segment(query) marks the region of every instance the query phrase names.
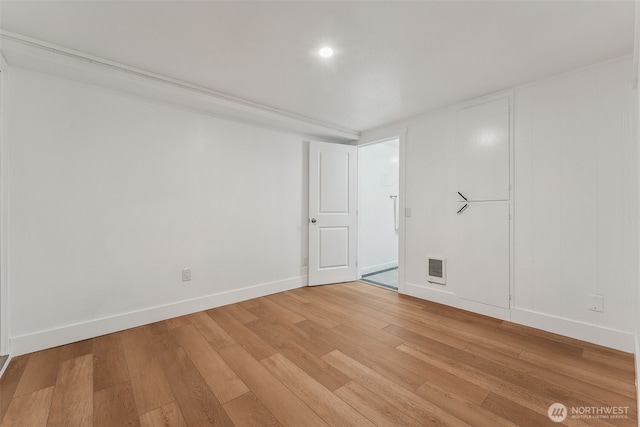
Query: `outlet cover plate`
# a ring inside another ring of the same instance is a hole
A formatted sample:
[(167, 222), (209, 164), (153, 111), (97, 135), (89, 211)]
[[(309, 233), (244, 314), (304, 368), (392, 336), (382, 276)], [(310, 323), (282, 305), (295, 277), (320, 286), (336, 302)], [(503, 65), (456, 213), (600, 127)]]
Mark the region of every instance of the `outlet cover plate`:
[(603, 312), (603, 295), (599, 294), (589, 294), (588, 297), (588, 309), (592, 311), (599, 312)]

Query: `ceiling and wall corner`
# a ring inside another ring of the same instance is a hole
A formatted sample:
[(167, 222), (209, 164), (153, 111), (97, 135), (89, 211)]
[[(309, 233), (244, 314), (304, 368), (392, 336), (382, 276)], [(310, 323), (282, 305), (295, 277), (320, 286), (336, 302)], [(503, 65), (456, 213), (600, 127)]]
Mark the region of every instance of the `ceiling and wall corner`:
[(343, 143), (358, 139), (361, 133), (284, 111), (254, 103), (202, 87), (130, 67), (47, 43), (4, 31), (0, 31), (0, 39), (2, 51), (8, 58), (12, 66), (29, 69), (64, 78), (140, 96), (157, 101), (167, 103), (216, 116), (273, 129), (283, 130), (329, 141)]
[[(0, 29), (194, 86), (260, 106), (356, 133), (429, 111), (630, 53), (633, 49), (634, 1), (561, 1), (349, 2), (193, 2), (171, 1), (126, 2), (3, 1)], [(318, 48), (331, 45), (336, 53), (330, 58), (319, 58)]]

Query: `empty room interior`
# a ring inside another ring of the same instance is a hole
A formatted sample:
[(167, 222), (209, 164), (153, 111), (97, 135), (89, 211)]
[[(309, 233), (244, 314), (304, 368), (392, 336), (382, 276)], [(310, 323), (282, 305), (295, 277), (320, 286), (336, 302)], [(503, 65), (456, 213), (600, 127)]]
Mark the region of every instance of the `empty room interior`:
[(639, 113), (640, 3), (636, 1), (14, 1), (0, 0), (0, 426), (457, 426), (638, 426), (637, 372), (640, 349)]

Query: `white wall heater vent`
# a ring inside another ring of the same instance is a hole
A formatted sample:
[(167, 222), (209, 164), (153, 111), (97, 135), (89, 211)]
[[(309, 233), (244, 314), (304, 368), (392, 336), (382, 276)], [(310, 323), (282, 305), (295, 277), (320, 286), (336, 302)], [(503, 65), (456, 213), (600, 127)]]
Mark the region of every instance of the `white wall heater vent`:
[(446, 258), (436, 258), (428, 257), (428, 282), (442, 285), (446, 284)]

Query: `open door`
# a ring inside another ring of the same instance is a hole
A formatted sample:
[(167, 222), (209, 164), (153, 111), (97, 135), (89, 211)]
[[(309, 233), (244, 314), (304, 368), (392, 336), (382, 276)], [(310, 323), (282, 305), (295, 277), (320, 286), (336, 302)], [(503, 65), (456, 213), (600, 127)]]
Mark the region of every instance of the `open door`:
[(353, 146), (320, 142), (311, 142), (309, 152), (309, 286), (352, 281), (357, 279), (357, 162), (357, 147)]

